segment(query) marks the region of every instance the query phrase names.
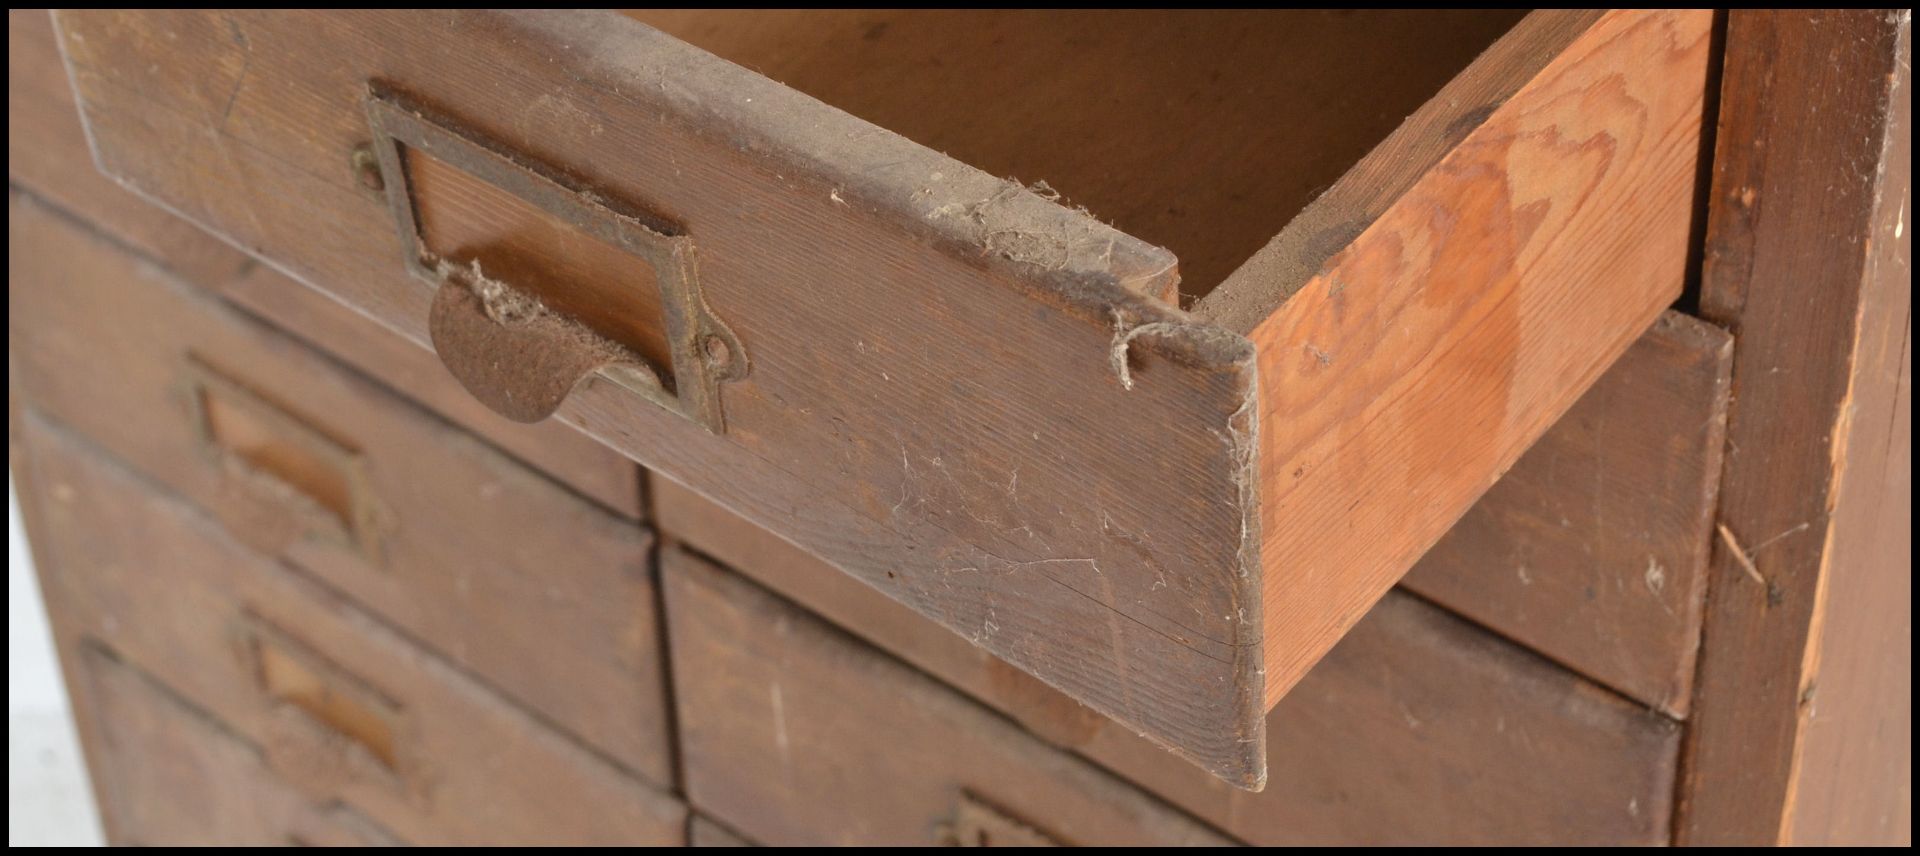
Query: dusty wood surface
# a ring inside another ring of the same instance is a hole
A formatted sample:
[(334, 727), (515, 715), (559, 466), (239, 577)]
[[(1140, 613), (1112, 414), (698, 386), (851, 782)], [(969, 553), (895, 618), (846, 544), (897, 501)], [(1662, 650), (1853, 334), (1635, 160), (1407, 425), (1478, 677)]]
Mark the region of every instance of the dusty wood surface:
[[(40, 527), (34, 534), (49, 562), (39, 566), (43, 587), (67, 624), (62, 637), (89, 634), (262, 749), (270, 767), (317, 802), (342, 801), (402, 839), (422, 843), (681, 843), (685, 834), (685, 806), (643, 784), (476, 682), (453, 664), (426, 653), (328, 589), (233, 541), (217, 523), (62, 429), (28, 415), (21, 420)], [(255, 656), (263, 637), (301, 649), (336, 697), (378, 698), (394, 711), (395, 761), (384, 763), (361, 737), (265, 692)], [(113, 520), (112, 537), (102, 537), (102, 520)]]
[[(664, 682), (646, 534), (392, 395), (21, 196), (10, 209), (10, 241), (18, 251), (10, 253), (9, 326), (12, 376), (17, 390), (42, 410), (210, 510), (244, 540), (309, 570), (657, 783), (672, 782)], [(347, 460), (312, 474), (244, 460), (238, 433), (223, 448), (210, 443), (194, 414), (210, 394), (242, 410), (267, 452), (315, 462), (314, 450), (345, 449)], [(370, 518), (355, 525), (327, 507), (326, 491), (305, 490), (344, 470), (360, 481)]]
[(994, 175), (1046, 183), (1068, 202), (1178, 256), (1183, 299), (1206, 294), (1272, 238), (1281, 228), (1521, 16), (1520, 11), (1190, 11), (1150, 10), (912, 11), (870, 10), (643, 10), (628, 13), (679, 38)]
[(730, 506), (786, 533), (945, 625), (1244, 784), (1259, 782), (1258, 614), (1245, 546), (1251, 352), (1244, 341), (1213, 335), (1142, 293), (1170, 282), (1170, 255), (621, 18), (600, 15), (63, 13), (66, 45), (105, 168), (137, 188), (424, 343), (429, 289), (406, 275), (384, 202), (357, 185), (349, 154), (368, 134), (362, 102), (369, 78), (389, 81), (506, 147), (574, 171), (582, 184), (682, 223), (695, 241), (706, 302), (745, 342), (753, 374), (726, 387), (724, 438), (601, 382), (576, 391), (560, 416), (651, 466), (704, 483)]
[(1662, 843), (1667, 841), (1680, 733), (1675, 724), (1410, 596), (1390, 594), (1296, 690), (1269, 714), (1271, 776), (1265, 793), (1248, 794), (1207, 775), (972, 645), (932, 630), (926, 619), (679, 485), (654, 479), (655, 511), (666, 535), (710, 555), (1017, 720), (1032, 733), (1108, 767), (1244, 841), (1260, 844), (1369, 843)]
[(1259, 464), (1267, 702), (1283, 695), (1677, 296), (1684, 280), (1712, 13), (1615, 11), (1604, 16), (1493, 113), (1249, 336), (1260, 350)]
[(8, 92), (9, 179), (56, 204), (95, 220), (123, 241), (196, 281), (220, 282), (236, 274), (249, 265), (247, 257), (194, 225), (130, 194), (95, 167), (48, 10), (42, 9), (9, 9)]
[(1678, 831), (1687, 843), (1911, 843), (1910, 378), (1910, 12), (1735, 11), (1729, 21), (1701, 311), (1737, 334), (1727, 458), (1718, 523), (1726, 533), (1715, 552)]
[(462, 425), (609, 508), (635, 518), (640, 510), (639, 468), (621, 466), (622, 456), (562, 425), (527, 426), (509, 422), (479, 405), (450, 379), (437, 360), (353, 310), (258, 263), (199, 228), (120, 187), (95, 168), (49, 15), (43, 10), (16, 10), (9, 12), (9, 179), (38, 197), (91, 223), (149, 259), (199, 286), (215, 290)]
[(78, 660), (87, 682), (73, 693), (80, 702), (91, 705), (105, 730), (97, 750), (105, 755), (106, 778), (93, 782), (117, 846), (389, 846), (400, 842), (346, 804), (318, 805), (267, 769), (261, 749), (93, 642), (83, 642), (62, 656)]
[(1217, 834), (1065, 752), (1050, 749), (991, 712), (727, 571), (670, 548), (661, 559), (668, 598), (689, 799), (767, 845), (927, 845), (947, 842), (967, 805), (980, 805), (1055, 842), (1091, 845), (1192, 845), (1226, 843)]
[(1724, 330), (1669, 311), (1545, 434), (1418, 563), (1402, 585), (1652, 707), (1683, 717), (1688, 707), (1698, 647), (1723, 448), (1732, 339)]

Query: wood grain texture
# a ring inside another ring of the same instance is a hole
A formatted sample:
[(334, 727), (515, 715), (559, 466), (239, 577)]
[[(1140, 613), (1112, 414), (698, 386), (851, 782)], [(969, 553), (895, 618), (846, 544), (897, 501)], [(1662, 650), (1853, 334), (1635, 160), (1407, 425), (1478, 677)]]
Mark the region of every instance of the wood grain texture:
[(1179, 260), (1182, 299), (1206, 295), (1235, 269), (1521, 16), (1517, 10), (1207, 10), (700, 10), (630, 10), (630, 16), (992, 175), (1039, 181), (1127, 233), (1172, 250)]
[(14, 10), (9, 13), (9, 180), (50, 204), (87, 221), (113, 239), (198, 286), (214, 290), (469, 429), (608, 508), (631, 518), (640, 516), (639, 468), (621, 465), (622, 456), (562, 425), (525, 426), (505, 420), (473, 401), (433, 358), (355, 311), (253, 260), (210, 234), (117, 185), (95, 168), (50, 18), (44, 10)]
[[(90, 635), (262, 749), (268, 765), (318, 803), (341, 801), (402, 839), (422, 843), (580, 843), (678, 844), (685, 839), (685, 808), (507, 702), (450, 663), (426, 653), (328, 589), (246, 548), (184, 501), (161, 490), (75, 436), (29, 415), (22, 420), (41, 527), (34, 535), (52, 562), (40, 568), (44, 587), (76, 634)], [(266, 626), (307, 647), (332, 669), (390, 700), (400, 713), (398, 761), (389, 767), (316, 721), (264, 694), (248, 649), (249, 633)], [(115, 521), (111, 537), (101, 537), (100, 520)]]
[(679, 485), (655, 478), (656, 513), (666, 537), (698, 549), (1011, 717), (1039, 737), (1113, 770), (1239, 838), (1254, 844), (1565, 843), (1659, 844), (1667, 841), (1680, 730), (1671, 722), (1410, 596), (1391, 593), (1268, 718), (1271, 774), (1265, 793), (1253, 794), (1232, 788), (966, 642), (934, 631), (925, 618), (834, 570), (831, 566)]
[(107, 756), (105, 778), (93, 781), (102, 813), (113, 816), (105, 825), (115, 831), (110, 843), (126, 846), (392, 846), (401, 842), (347, 804), (319, 805), (268, 770), (261, 749), (101, 647), (85, 642), (63, 656), (78, 661), (87, 682), (73, 693), (105, 727), (96, 750)]
[(194, 281), (219, 282), (236, 274), (251, 264), (247, 256), (197, 227), (129, 193), (95, 167), (49, 13), (43, 9), (9, 9), (8, 92), (9, 180), (61, 207), (84, 214), (123, 241)]
[(1910, 438), (1908, 424), (1910, 309), (1910, 13), (1879, 11), (1736, 11), (1730, 15), (1701, 300), (1702, 313), (1736, 332), (1732, 409), (1718, 523), (1728, 536), (1716, 545), (1678, 828), (1681, 841), (1698, 844), (1911, 843), (1910, 606)]
[[(357, 186), (348, 155), (368, 134), (362, 101), (370, 78), (389, 82), (504, 146), (567, 169), (596, 192), (679, 220), (695, 242), (705, 300), (745, 343), (753, 374), (725, 388), (726, 437), (715, 436), (604, 382), (578, 389), (559, 416), (649, 465), (701, 483), (728, 505), (807, 544), (845, 569), (1048, 681), (1245, 785), (1260, 781), (1258, 615), (1249, 541), (1251, 348), (1149, 297), (1171, 283), (1172, 257), (1047, 200), (943, 157), (625, 19), (603, 14), (281, 13), (72, 13), (58, 18), (102, 166), (125, 182), (424, 344), (429, 290), (406, 275), (384, 202)], [(1114, 369), (1117, 346), (1132, 387)]]
[(1604, 16), (1501, 106), (1249, 336), (1260, 350), (1259, 457), (1267, 702), (1282, 696), (1681, 292), (1705, 82), (1710, 13), (1617, 11)]
[(742, 579), (689, 554), (668, 549), (662, 556), (684, 736), (688, 794), (693, 803), (734, 823), (743, 833), (769, 845), (922, 845), (942, 843), (962, 804), (981, 802), (1058, 842), (1091, 845), (1199, 845), (1228, 843), (1215, 833), (1064, 752), (1048, 749), (1006, 721)]
[[(18, 390), (41, 409), (208, 509), (244, 541), (315, 574), (655, 782), (671, 782), (670, 747), (655, 595), (648, 568), (650, 537), (391, 394), (20, 196), (10, 210), (9, 325), (12, 375)], [(208, 445), (195, 422), (196, 401), (214, 377), (283, 420), (265, 423), (268, 443), (297, 447), (303, 433), (324, 436), (357, 460), (373, 510), (374, 552), (293, 486)]]
[(1536, 78), (1541, 71), (1600, 18), (1601, 10), (1544, 10), (1531, 12), (1396, 127), (1326, 189), (1316, 195), (1271, 238), (1193, 308), (1196, 314), (1235, 331), (1251, 331), (1301, 288), (1334, 256), (1383, 214), (1508, 99)]
[(1724, 442), (1732, 340), (1726, 332), (1688, 316), (1667, 311), (1417, 564), (1401, 585), (1656, 709), (1684, 718), (1691, 698)]

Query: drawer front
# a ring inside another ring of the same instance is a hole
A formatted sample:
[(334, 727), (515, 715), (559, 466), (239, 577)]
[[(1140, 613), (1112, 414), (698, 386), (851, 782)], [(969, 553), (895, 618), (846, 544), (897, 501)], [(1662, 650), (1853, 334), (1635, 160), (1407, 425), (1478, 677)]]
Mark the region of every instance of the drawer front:
[(648, 535), (406, 402), (22, 198), (14, 199), (12, 240), (37, 249), (12, 259), (10, 341), (16, 391), (58, 422), (71, 427), (212, 512), (240, 540), (310, 571), (654, 782), (672, 781)]
[(9, 176), (16, 186), (62, 210), (75, 215), (196, 285), (214, 291), (385, 383), (618, 513), (638, 518), (641, 506), (639, 467), (623, 465), (623, 456), (561, 424), (522, 425), (494, 414), (467, 395), (434, 358), (365, 316), (260, 264), (201, 229), (124, 188), (95, 169), (50, 18), (45, 10), (14, 10), (9, 13)]
[(96, 756), (94, 789), (113, 844), (144, 846), (382, 846), (400, 842), (344, 802), (321, 806), (268, 770), (260, 748), (108, 651), (88, 642), (62, 654), (77, 663), (82, 685), (75, 688), (75, 698), (90, 709), (82, 715), (99, 729), (90, 746)]
[(132, 193), (95, 168), (49, 11), (44, 9), (9, 9), (8, 92), (9, 180), (62, 208), (97, 222), (123, 242), (195, 281), (213, 282), (232, 277), (251, 263), (249, 259), (211, 234)]
[(421, 649), (330, 590), (237, 542), (195, 508), (93, 450), (86, 442), (29, 414), (22, 419), (31, 484), (38, 488), (38, 545), (50, 565), (42, 571), (48, 597), (78, 628), (260, 748), (268, 766), (319, 804), (342, 801), (401, 838), (419, 843), (680, 843), (684, 838), (685, 808), (471, 679), (455, 665)]
[(668, 597), (688, 792), (694, 805), (768, 845), (875, 845), (976, 844), (1190, 845), (1226, 843), (1218, 835), (1064, 752), (1048, 748), (997, 716), (759, 588), (690, 554), (670, 549), (663, 553), (663, 575)]
[(1654, 844), (1667, 842), (1680, 732), (1678, 725), (1415, 598), (1398, 593), (1383, 600), (1298, 689), (1268, 714), (1270, 778), (1262, 794), (1233, 789), (963, 640), (935, 633), (924, 618), (681, 486), (654, 479), (655, 512), (666, 536), (696, 548), (1010, 716), (1043, 740), (1090, 758), (1247, 842), (1270, 845), (1459, 843), (1512, 844), (1568, 842)]
[(1339, 209), (1253, 256), (1195, 315), (1177, 308), (1175, 256), (1032, 189), (988, 175), (614, 14), (69, 12), (57, 20), (102, 169), (434, 350), (476, 398), (517, 419), (557, 416), (793, 540), (1046, 682), (1248, 788), (1262, 779), (1263, 714), (1680, 292), (1710, 26), (1708, 12), (1626, 12), (1532, 16), (1437, 97), (1334, 192)]
[[(1727, 406), (1731, 337), (1721, 329), (1670, 311), (1489, 492), (1406, 578), (1404, 586), (1570, 667), (1576, 672), (1654, 707), (1683, 717), (1687, 707), (1699, 638), (1705, 574)], [(680, 485), (655, 478), (654, 503), (663, 530), (785, 591), (830, 586), (833, 580), (796, 580), (795, 575), (835, 576), (824, 564)], [(906, 610), (864, 613), (867, 622), (891, 615), (917, 629)]]
[[(387, 196), (363, 188), (351, 159), (375, 138), (366, 110), (371, 81), (391, 85), (516, 158), (544, 164), (695, 244), (703, 302), (737, 335), (749, 374), (718, 389), (726, 428), (719, 434), (604, 378), (576, 386), (557, 414), (649, 466), (726, 493), (727, 504), (811, 544), (846, 570), (1129, 721), (1218, 764), (1243, 755), (1259, 700), (1256, 615), (1243, 556), (1251, 352), (1234, 336), (1209, 336), (1128, 284), (1166, 292), (1172, 259), (1142, 243), (610, 13), (441, 17), (428, 13), (100, 15), (63, 11), (58, 18), (90, 131), (108, 173), (426, 345), (436, 288), (414, 277)], [(1153, 565), (1192, 575), (1154, 589)], [(634, 300), (659, 313), (644, 271)], [(831, 127), (781, 116), (831, 114)], [(928, 194), (875, 193), (911, 182)], [(844, 179), (815, 174), (822, 161)]]
[(1730, 391), (1732, 336), (1690, 316), (1668, 311), (1409, 573), (1402, 585), (1656, 709), (1683, 717), (1688, 711), (1698, 649)]

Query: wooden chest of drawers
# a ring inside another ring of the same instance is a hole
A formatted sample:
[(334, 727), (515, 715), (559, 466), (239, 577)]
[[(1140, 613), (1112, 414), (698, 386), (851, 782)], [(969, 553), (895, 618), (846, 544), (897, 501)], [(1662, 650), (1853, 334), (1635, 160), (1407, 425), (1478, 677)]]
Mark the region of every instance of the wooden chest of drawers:
[[(126, 843), (1168, 844), (1900, 841), (1908, 838), (1907, 556), (1907, 17), (1626, 10), (1584, 13), (76, 12), (10, 14), (10, 390), (14, 470), (109, 836)], [(1846, 187), (1820, 194), (1821, 165), (1846, 165)]]

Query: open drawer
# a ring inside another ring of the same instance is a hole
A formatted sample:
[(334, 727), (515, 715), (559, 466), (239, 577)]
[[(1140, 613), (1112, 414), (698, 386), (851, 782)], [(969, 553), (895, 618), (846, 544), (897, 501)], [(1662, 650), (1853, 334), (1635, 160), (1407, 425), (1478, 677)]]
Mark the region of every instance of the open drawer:
[(1246, 788), (1264, 780), (1263, 715), (1680, 292), (1686, 263), (1712, 17), (1705, 11), (1386, 13), (645, 12), (563, 12), (60, 12), (63, 47), (102, 170), (435, 351), (477, 398), (518, 419), (560, 418), (793, 541), (1033, 674)]

